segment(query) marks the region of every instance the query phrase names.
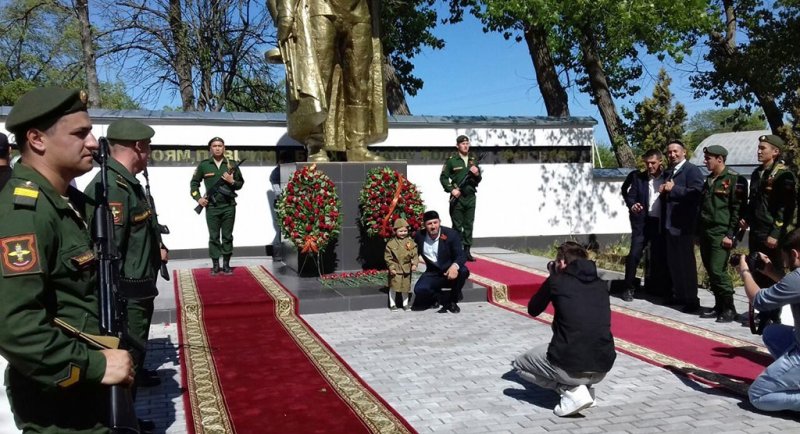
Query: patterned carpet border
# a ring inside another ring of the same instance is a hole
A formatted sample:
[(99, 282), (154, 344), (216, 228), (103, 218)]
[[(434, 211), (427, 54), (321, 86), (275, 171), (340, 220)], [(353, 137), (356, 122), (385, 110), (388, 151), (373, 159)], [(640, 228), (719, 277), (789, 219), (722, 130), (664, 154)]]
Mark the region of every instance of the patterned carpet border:
[(248, 271), (262, 286), (267, 294), (275, 300), (276, 315), (280, 322), (299, 347), (315, 365), (320, 373), (372, 432), (389, 434), (415, 432), (370, 388), (364, 384), (360, 378), (356, 376), (351, 368), (335, 354), (297, 314), (295, 298), (267, 271), (262, 267), (248, 267)]
[[(748, 384), (742, 381), (702, 369), (698, 366), (667, 355), (615, 337), (615, 344), (618, 350), (644, 361), (673, 371), (711, 386), (723, 387), (741, 396), (747, 396)], [(514, 302), (509, 299), (507, 285), (497, 281), (471, 273), (469, 278), (489, 288), (491, 303), (524, 316), (529, 317), (526, 306)], [(533, 319), (550, 325), (553, 320), (553, 315), (547, 313), (543, 313)], [(657, 318), (662, 318), (623, 308), (627, 311), (636, 312), (645, 316), (644, 317), (636, 316), (645, 320), (648, 315)], [(750, 346), (752, 343), (725, 336), (719, 335), (740, 342), (745, 342)], [(516, 264), (514, 268), (528, 270), (527, 267)], [(698, 333), (698, 336), (709, 337)], [(664, 325), (657, 321), (652, 321)]]
[(199, 299), (196, 282), (191, 270), (176, 270), (176, 296), (179, 300), (178, 321), (180, 340), (183, 382), (188, 394), (187, 413), (192, 417), (187, 426), (191, 433), (200, 434), (228, 434), (234, 432), (224, 400), (208, 342), (203, 319), (203, 309)]

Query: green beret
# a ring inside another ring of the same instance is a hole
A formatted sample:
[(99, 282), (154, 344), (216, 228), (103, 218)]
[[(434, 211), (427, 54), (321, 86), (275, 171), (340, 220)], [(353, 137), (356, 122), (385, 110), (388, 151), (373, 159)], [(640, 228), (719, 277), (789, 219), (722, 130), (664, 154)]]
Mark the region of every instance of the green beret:
[(720, 156), (725, 157), (729, 154), (728, 153), (727, 149), (722, 146), (718, 145), (711, 145), (713, 146), (704, 147), (703, 149), (704, 153), (710, 154), (716, 156)]
[(399, 218), (394, 222), (393, 228), (396, 229), (401, 228), (405, 228), (409, 226), (405, 219)]
[(47, 87), (34, 89), (21, 96), (9, 113), (5, 125), (6, 129), (16, 134), (24, 134), (27, 128), (34, 127), (42, 129), (48, 128), (63, 116), (80, 111), (87, 111), (88, 96), (85, 91), (71, 90), (58, 87)]
[(154, 136), (155, 132), (151, 127), (138, 121), (130, 119), (120, 119), (122, 120), (115, 121), (109, 125), (106, 136), (111, 141), (119, 141), (132, 142), (150, 139)]
[(758, 138), (759, 142), (765, 142), (770, 144), (774, 146), (780, 150), (783, 151), (785, 144), (784, 140), (780, 137), (776, 135), (763, 135)]
[(459, 135), (456, 140), (457, 145), (458, 144), (461, 143), (465, 141), (470, 141), (469, 137), (465, 135)]

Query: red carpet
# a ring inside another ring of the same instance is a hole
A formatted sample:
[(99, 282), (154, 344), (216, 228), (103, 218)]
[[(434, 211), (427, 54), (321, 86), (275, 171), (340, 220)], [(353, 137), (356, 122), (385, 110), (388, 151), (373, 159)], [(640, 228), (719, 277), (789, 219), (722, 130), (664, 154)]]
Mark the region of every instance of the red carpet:
[(263, 269), (238, 267), (232, 276), (210, 276), (208, 269), (176, 272), (176, 298), (178, 304), (183, 382), (188, 391), (187, 408), (187, 425), (193, 433), (219, 432), (224, 433), (408, 433), (414, 430), (351, 371), (347, 365), (330, 349), (296, 313), (296, 300)]
[[(751, 343), (705, 329), (685, 324), (675, 320), (612, 305), (611, 326), (618, 350), (653, 364), (667, 368), (709, 384), (723, 386), (737, 393), (746, 393), (746, 388), (772, 360), (765, 350)], [(489, 287), (490, 301), (502, 307), (527, 315), (527, 304), (530, 298), (541, 286), (545, 279), (543, 275), (536, 274), (532, 269), (480, 256), (477, 262), (468, 264), (475, 281)], [(547, 323), (552, 321), (552, 304), (537, 319)]]

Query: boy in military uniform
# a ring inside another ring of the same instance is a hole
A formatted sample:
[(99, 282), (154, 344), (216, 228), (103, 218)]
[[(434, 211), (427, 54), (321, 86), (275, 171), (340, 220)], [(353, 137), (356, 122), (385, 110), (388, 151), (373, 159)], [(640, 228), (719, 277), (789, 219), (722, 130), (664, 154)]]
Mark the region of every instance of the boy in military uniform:
[(106, 385), (129, 385), (134, 379), (131, 357), (127, 351), (118, 349), (101, 349), (89, 343), (89, 335), (100, 335), (97, 290), (97, 261), (92, 240), (86, 223), (87, 199), (81, 192), (70, 186), (70, 181), (92, 169), (92, 152), (98, 148), (86, 108), (86, 93), (59, 88), (37, 88), (23, 95), (12, 109), (6, 121), (6, 128), (15, 135), (22, 159), (13, 169), (11, 178), (0, 194), (0, 245), (2, 252), (0, 287), (0, 354), (10, 362), (6, 374), (7, 391), (17, 426), (25, 432), (50, 433), (108, 433), (109, 390)]
[[(778, 242), (785, 235), (795, 216), (796, 184), (795, 176), (780, 158), (786, 143), (777, 135), (761, 135), (756, 153), (761, 166), (755, 169), (751, 177), (749, 203), (745, 214), (740, 221), (740, 227), (745, 228), (750, 227), (749, 241), (750, 252), (761, 252), (769, 257), (774, 266), (781, 267), (782, 261)], [(780, 311), (759, 312), (757, 321), (759, 331), (770, 323), (780, 323)], [(756, 272), (754, 279), (763, 288), (769, 287), (773, 282)]]
[[(151, 149), (150, 143), (155, 131), (150, 127), (136, 120), (122, 119), (109, 125), (107, 135), (110, 146), (110, 157), (108, 161), (108, 202), (113, 216), (114, 232), (114, 241), (121, 256), (119, 290), (127, 302), (128, 335), (140, 344), (140, 349), (130, 348), (137, 371), (136, 386), (154, 386), (160, 383), (156, 374), (144, 370), (145, 350), (154, 309), (154, 299), (158, 294), (156, 279), (162, 262), (168, 259), (167, 249), (159, 240), (159, 225), (143, 188), (136, 176), (146, 168)], [(100, 173), (88, 184), (84, 194), (93, 199), (102, 182)]]
[(412, 303), (408, 299), (411, 287), (411, 281), (412, 273), (416, 270), (418, 260), (417, 245), (412, 239), (408, 237), (409, 232), (409, 228), (406, 220), (400, 218), (395, 221), (393, 226), (396, 236), (389, 240), (386, 245), (384, 258), (387, 264), (389, 277), (389, 303), (391, 311), (397, 311), (396, 302), (396, 292), (402, 293), (403, 309), (409, 311)]
[[(200, 162), (193, 175), (190, 183), (191, 195), (198, 204), (206, 209), (206, 218), (209, 234), (209, 254), (212, 260), (212, 276), (220, 272), (219, 261), (221, 255), (223, 259), (223, 266), (222, 271), (226, 274), (232, 274), (230, 260), (233, 250), (233, 232), (236, 210), (235, 191), (241, 189), (244, 182), (241, 172), (238, 167), (234, 167), (235, 163), (225, 157), (225, 145), (223, 139), (214, 136), (209, 142), (211, 157)], [(215, 185), (220, 178), (224, 181), (216, 193), (209, 197), (202, 196), (199, 191), (200, 182), (203, 181), (206, 192)]]
[(745, 197), (743, 186), (738, 183), (739, 174), (726, 167), (725, 162), (728, 152), (724, 147), (717, 145), (703, 148), (705, 166), (710, 172), (705, 181), (700, 211), (698, 230), (701, 257), (710, 279), (711, 290), (715, 298), (714, 308), (710, 311), (701, 314), (700, 318), (716, 318), (716, 322), (725, 323), (733, 321), (736, 315), (733, 299), (734, 291), (732, 281), (726, 270), (739, 222), (740, 201)]
[(468, 261), (475, 261), (470, 252), (475, 211), (477, 186), (482, 181), (482, 175), (475, 156), (469, 154), (470, 142), (469, 138), (463, 134), (456, 138), (458, 152), (447, 159), (441, 171), (440, 182), (445, 191), (450, 193), (450, 212), (453, 228), (458, 231), (461, 237), (465, 254)]

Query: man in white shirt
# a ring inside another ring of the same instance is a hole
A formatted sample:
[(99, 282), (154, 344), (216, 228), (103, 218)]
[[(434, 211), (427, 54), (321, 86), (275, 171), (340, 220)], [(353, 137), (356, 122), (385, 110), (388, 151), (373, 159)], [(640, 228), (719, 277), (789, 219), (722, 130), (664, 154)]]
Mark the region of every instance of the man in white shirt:
[(423, 217), (425, 231), (419, 231), (415, 236), (419, 254), (423, 259), (426, 265), (426, 270), (417, 282), (414, 288), (415, 296), (415, 310), (422, 310), (432, 307), (436, 307), (437, 303), (432, 300), (434, 296), (438, 297), (438, 304), (442, 305), (438, 313), (460, 313), (460, 308), (457, 303), (462, 299), (462, 289), (469, 275), (469, 271), (466, 266), (466, 258), (458, 232), (453, 229), (441, 226), (439, 216), (436, 211), (427, 211)]

